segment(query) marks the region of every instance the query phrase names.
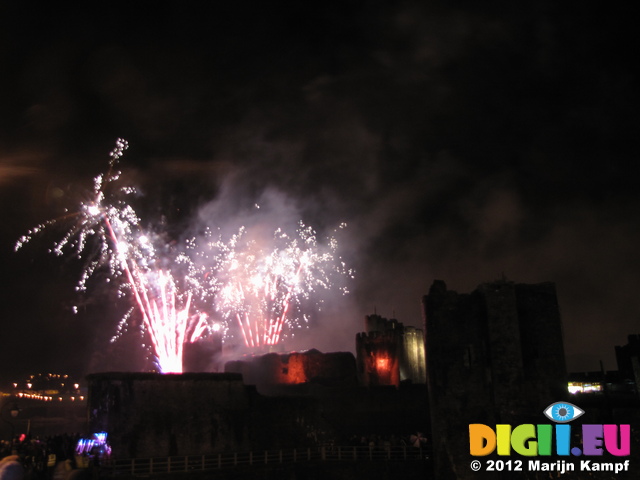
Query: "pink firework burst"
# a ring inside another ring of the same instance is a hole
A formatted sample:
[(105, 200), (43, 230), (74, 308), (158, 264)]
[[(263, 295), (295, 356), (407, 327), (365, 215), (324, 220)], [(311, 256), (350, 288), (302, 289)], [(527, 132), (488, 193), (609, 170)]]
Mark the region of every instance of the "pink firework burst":
[(318, 245), (314, 229), (300, 222), (294, 235), (290, 235), (278, 228), (270, 239), (255, 238), (244, 226), (228, 242), (217, 275), (220, 285), (215, 297), (216, 309), (226, 321), (235, 323), (246, 346), (253, 349), (278, 345), (287, 329), (308, 323), (308, 316), (297, 308), (303, 300), (309, 299), (317, 290), (338, 288), (347, 294), (346, 287), (338, 287), (333, 280), (336, 274), (352, 276), (351, 272), (336, 254), (337, 242), (332, 237), (326, 245)]
[[(192, 301), (193, 297), (204, 298), (211, 293), (212, 282), (208, 282), (205, 289), (199, 279), (200, 274), (186, 253), (180, 252), (168, 259), (159, 254), (157, 246), (163, 236), (143, 231), (138, 215), (126, 199), (135, 192), (135, 187), (119, 185), (121, 174), (116, 164), (128, 147), (126, 140), (118, 139), (115, 149), (111, 152), (108, 172), (95, 178), (93, 191), (89, 201), (81, 203), (79, 211), (74, 214), (66, 216), (63, 220), (74, 218), (74, 224), (54, 246), (52, 251), (59, 256), (70, 250), (77, 256), (86, 260), (77, 288), (80, 292), (87, 289), (87, 281), (100, 267), (107, 266), (110, 273), (110, 279), (121, 279), (117, 286), (123, 293), (130, 291), (143, 318), (144, 330), (150, 338), (157, 366), (162, 373), (182, 372), (182, 354), (185, 343), (195, 341), (208, 332), (207, 314), (195, 310)], [(20, 249), (37, 234), (60, 220), (52, 220), (34, 228), (16, 242), (16, 249)], [(178, 288), (175, 275), (171, 270), (157, 268), (162, 263), (169, 263), (177, 270), (185, 271), (180, 282), (182, 288)]]

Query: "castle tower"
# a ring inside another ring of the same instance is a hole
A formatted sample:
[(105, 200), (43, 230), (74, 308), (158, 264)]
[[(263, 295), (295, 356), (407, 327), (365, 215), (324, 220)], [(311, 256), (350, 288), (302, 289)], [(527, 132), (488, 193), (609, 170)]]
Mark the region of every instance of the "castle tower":
[(435, 473), (437, 478), (474, 478), (476, 474), (469, 469), (468, 423), (483, 423), (487, 425), (533, 423), (542, 419), (542, 410), (550, 404), (567, 396), (567, 379), (560, 317), (554, 284), (523, 285), (503, 280), (481, 285), (471, 294), (461, 294), (447, 289), (443, 281), (435, 281), (423, 302), (426, 335), (427, 373), (433, 438), (439, 438), (434, 444)]
[(365, 331), (356, 335), (357, 366), (361, 383), (368, 386), (385, 385), (393, 385), (398, 387), (402, 381), (410, 381), (414, 383), (426, 383), (426, 372), (423, 331), (414, 327), (406, 327), (394, 319), (389, 320), (377, 315), (370, 315), (365, 317)]

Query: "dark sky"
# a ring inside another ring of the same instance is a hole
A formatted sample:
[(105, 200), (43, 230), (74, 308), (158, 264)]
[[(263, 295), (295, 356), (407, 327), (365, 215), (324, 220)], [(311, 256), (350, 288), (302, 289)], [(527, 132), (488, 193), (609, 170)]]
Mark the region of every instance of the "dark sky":
[[(520, 283), (556, 282), (569, 370), (596, 370), (602, 358), (607, 369), (615, 369), (614, 346), (626, 343), (628, 333), (638, 333), (640, 273), (640, 201), (636, 138), (638, 130), (637, 52), (632, 49), (636, 27), (629, 5), (590, 6), (582, 2), (346, 1), (328, 2), (149, 2), (147, 8), (104, 4), (97, 8), (67, 9), (55, 3), (0, 1), (0, 197), (3, 205), (0, 238), (2, 269), (0, 375), (68, 370), (73, 373), (138, 367), (136, 339), (109, 344), (124, 307), (107, 288), (93, 290), (79, 300), (74, 288), (81, 267), (77, 259), (48, 255), (56, 231), (15, 253), (14, 242), (31, 227), (77, 206), (107, 164), (108, 154), (119, 136), (131, 143), (121, 165), (143, 194), (144, 215), (165, 218), (165, 227), (175, 238), (199, 222), (235, 221), (251, 205), (273, 199), (272, 218), (299, 216), (323, 233), (347, 221), (341, 251), (357, 273), (348, 297), (335, 299), (313, 323), (307, 345), (324, 351), (353, 350), (355, 334), (363, 329), (363, 317), (373, 311), (411, 325), (422, 325), (420, 301), (435, 278), (462, 293), (503, 276)], [(81, 304), (80, 314), (72, 315), (71, 306)]]

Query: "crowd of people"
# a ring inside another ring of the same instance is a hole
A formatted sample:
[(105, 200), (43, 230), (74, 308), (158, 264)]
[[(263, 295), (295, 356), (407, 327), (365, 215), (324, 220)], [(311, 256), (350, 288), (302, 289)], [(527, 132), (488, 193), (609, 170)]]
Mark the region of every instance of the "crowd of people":
[(77, 455), (76, 447), (81, 437), (77, 434), (65, 434), (42, 438), (23, 435), (14, 437), (11, 441), (0, 441), (0, 480), (66, 480), (77, 479), (89, 475), (90, 459), (88, 455)]

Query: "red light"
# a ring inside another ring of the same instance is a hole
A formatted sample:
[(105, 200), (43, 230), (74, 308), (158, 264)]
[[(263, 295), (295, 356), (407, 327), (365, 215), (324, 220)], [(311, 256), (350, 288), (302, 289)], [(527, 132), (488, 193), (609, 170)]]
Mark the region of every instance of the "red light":
[(381, 357), (376, 359), (376, 369), (379, 371), (388, 371), (390, 367), (390, 363), (389, 358), (385, 357)]

